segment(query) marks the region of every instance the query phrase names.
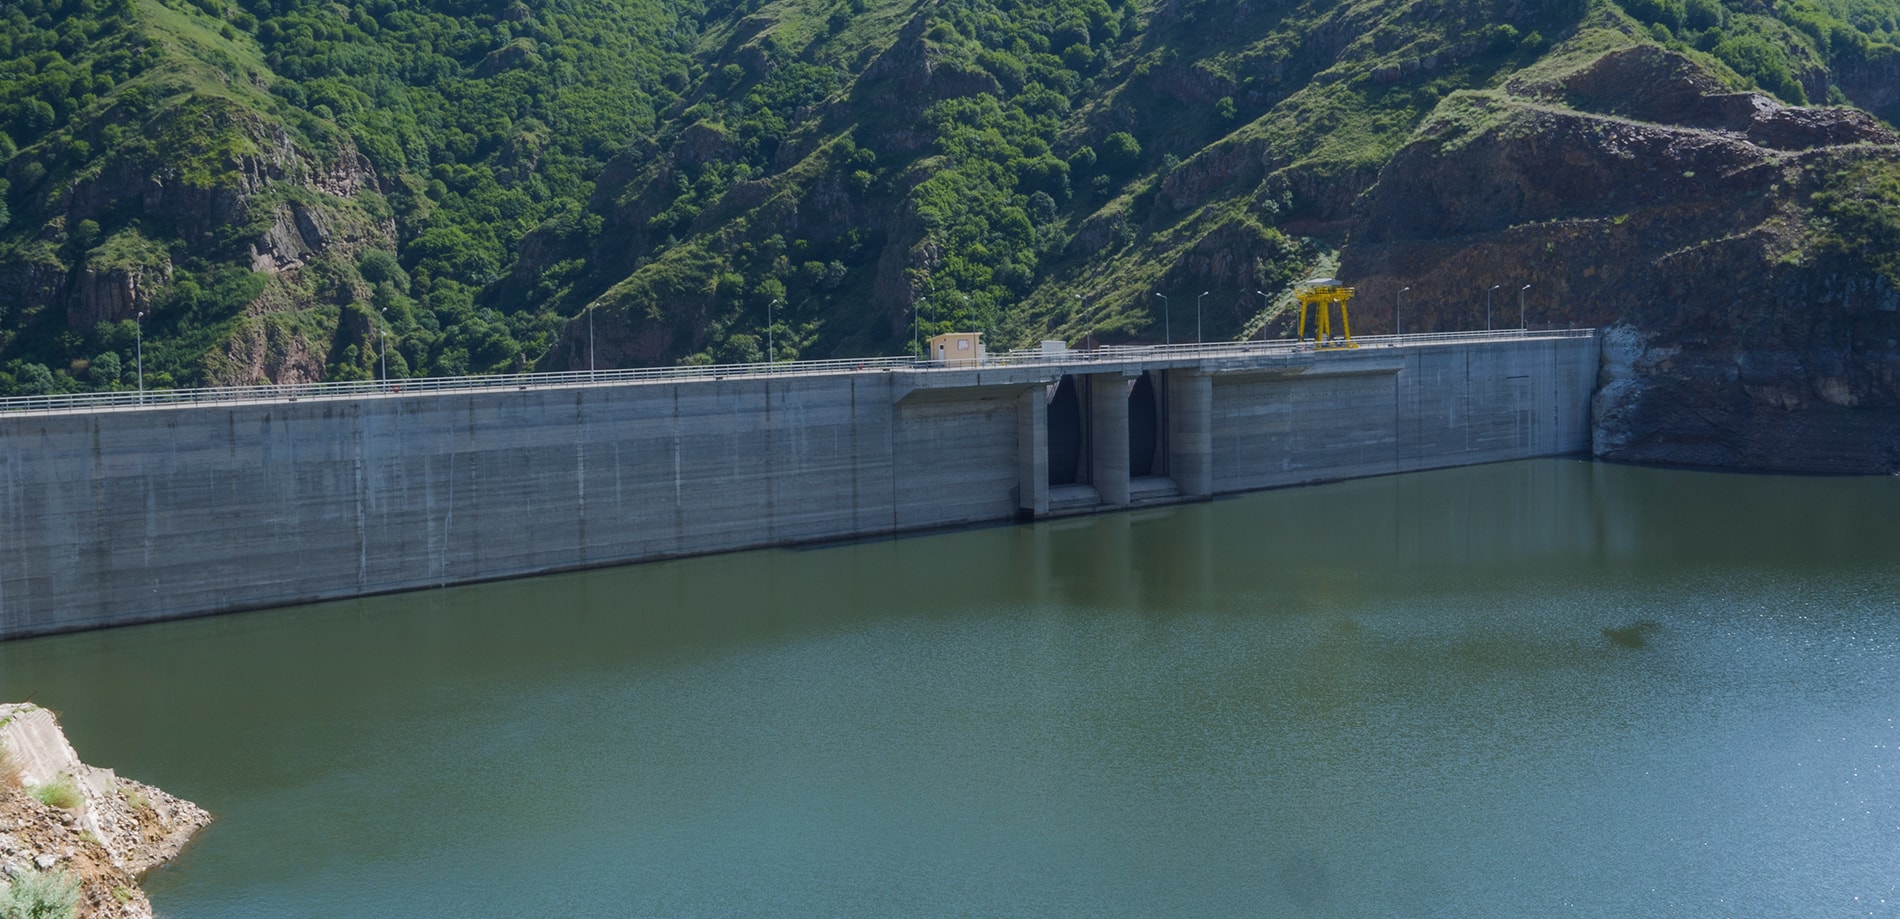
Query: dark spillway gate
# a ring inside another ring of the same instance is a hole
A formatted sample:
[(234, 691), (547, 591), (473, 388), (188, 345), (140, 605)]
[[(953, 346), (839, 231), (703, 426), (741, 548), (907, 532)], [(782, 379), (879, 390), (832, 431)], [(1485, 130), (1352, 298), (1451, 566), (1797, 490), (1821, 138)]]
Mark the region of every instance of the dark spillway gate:
[[(1127, 436), (1128, 478), (1142, 478), (1168, 475), (1168, 421), (1165, 377), (1149, 370), (1134, 377), (1064, 375), (1047, 393), (1046, 429), (1048, 464), (1047, 483), (1052, 487), (1093, 484), (1091, 444), (1096, 430), (1104, 425), (1125, 425)], [(1126, 392), (1126, 413), (1117, 417), (1099, 417), (1096, 387), (1109, 387)]]
[(1154, 371), (1145, 371), (1133, 381), (1128, 394), (1129, 472), (1130, 478), (1142, 478), (1166, 474), (1166, 419), (1164, 386)]
[(1087, 384), (1087, 378), (1074, 375), (1064, 375), (1055, 386), (1049, 397), (1047, 412), (1048, 485), (1063, 486), (1088, 483), (1088, 476), (1084, 461), (1086, 452), (1086, 415), (1081, 391)]

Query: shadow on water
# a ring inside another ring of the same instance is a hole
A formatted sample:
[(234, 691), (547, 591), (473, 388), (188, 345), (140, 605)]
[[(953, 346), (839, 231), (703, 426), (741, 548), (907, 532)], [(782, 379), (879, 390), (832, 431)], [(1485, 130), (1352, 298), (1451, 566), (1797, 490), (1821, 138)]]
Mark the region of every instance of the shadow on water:
[(1659, 622), (1644, 620), (1621, 627), (1605, 627), (1601, 632), (1613, 645), (1621, 648), (1638, 649), (1646, 647), (1652, 636), (1662, 628)]

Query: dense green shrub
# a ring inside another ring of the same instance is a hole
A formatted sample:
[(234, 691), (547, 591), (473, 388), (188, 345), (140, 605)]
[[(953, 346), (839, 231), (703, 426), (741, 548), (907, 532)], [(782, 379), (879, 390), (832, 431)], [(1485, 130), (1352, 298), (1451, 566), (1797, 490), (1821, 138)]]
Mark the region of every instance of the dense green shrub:
[(34, 797), (42, 803), (50, 806), (68, 810), (76, 809), (82, 802), (78, 788), (70, 777), (62, 775), (55, 781), (36, 786), (32, 790)]
[(1713, 48), (1712, 53), (1740, 74), (1751, 79), (1763, 89), (1790, 103), (1805, 104), (1807, 100), (1805, 91), (1796, 80), (1785, 52), (1759, 35), (1743, 34), (1723, 40)]
[(29, 870), (12, 878), (9, 886), (0, 892), (0, 919), (70, 919), (77, 914), (80, 893), (78, 880), (65, 872), (42, 872)]
[(1101, 165), (1112, 174), (1123, 176), (1131, 175), (1140, 165), (1142, 153), (1141, 143), (1129, 132), (1116, 132), (1104, 138), (1099, 153)]

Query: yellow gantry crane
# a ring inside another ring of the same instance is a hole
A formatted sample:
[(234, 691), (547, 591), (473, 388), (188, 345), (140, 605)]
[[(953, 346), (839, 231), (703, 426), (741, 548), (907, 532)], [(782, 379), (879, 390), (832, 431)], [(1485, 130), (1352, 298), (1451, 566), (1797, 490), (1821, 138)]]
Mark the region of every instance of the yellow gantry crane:
[[(1304, 341), (1308, 308), (1316, 309), (1315, 349), (1320, 350), (1357, 348), (1356, 344), (1352, 342), (1347, 304), (1354, 295), (1355, 289), (1345, 286), (1336, 278), (1313, 278), (1302, 283), (1295, 294), (1301, 305), (1298, 337)], [(1332, 335), (1329, 307), (1332, 303), (1339, 306), (1341, 335), (1336, 341)]]

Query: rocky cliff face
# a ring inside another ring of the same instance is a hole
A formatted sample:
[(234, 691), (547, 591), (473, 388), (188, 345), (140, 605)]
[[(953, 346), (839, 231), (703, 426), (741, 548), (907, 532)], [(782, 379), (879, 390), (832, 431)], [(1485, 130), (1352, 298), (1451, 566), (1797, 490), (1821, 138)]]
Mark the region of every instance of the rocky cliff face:
[[(14, 247), (0, 262), (0, 315), (82, 333), (98, 325), (152, 315), (162, 305), (180, 264), (224, 261), (243, 265), (270, 278), (265, 294), (247, 308), (263, 314), (283, 305), (307, 306), (338, 286), (335, 277), (364, 247), (395, 248), (394, 220), (373, 214), (356, 200), (365, 192), (378, 190), (378, 179), (368, 160), (346, 139), (328, 154), (313, 152), (280, 123), (227, 99), (182, 97), (161, 106), (143, 127), (148, 134), (168, 139), (191, 132), (192, 139), (177, 146), (126, 147), (71, 175), (50, 175), (31, 184), (14, 177), (27, 190), (15, 224), (39, 222), (40, 245)], [(206, 382), (219, 385), (302, 379), (312, 375), (300, 361), (281, 366), (251, 358), (252, 344), (241, 337), (227, 343)], [(303, 342), (293, 350), (323, 354), (329, 342)], [(104, 227), (109, 239), (86, 239), (85, 227)]]
[(1504, 91), (1451, 98), (1389, 165), (1362, 204), (1339, 271), (1354, 281), (1373, 321), (1389, 326), (1403, 286), (1407, 332), (1483, 328), (1488, 321), (1500, 329), (1518, 326), (1520, 294), (1530, 327), (1607, 326), (1603, 386), (1595, 401), (1596, 453), (1606, 459), (1792, 471), (1875, 473), (1900, 471), (1900, 293), (1875, 260), (1843, 243), (1817, 211), (1816, 198), (1868, 163), (1884, 169), (1900, 159), (1896, 136), (1862, 111), (1787, 107), (1759, 94), (1732, 93), (1680, 56), (1647, 45), (1611, 53), (1568, 73), (1520, 79)]
[(48, 710), (28, 704), (0, 704), (0, 877), (0, 886), (21, 883), (32, 873), (61, 873), (79, 882), (77, 916), (147, 919), (153, 915), (149, 901), (138, 887), (138, 876), (176, 856), (193, 834), (210, 822), (210, 816), (199, 807), (154, 788), (82, 763)]
[(98, 323), (129, 319), (150, 309), (156, 296), (170, 282), (172, 266), (168, 258), (151, 265), (115, 265), (89, 264), (80, 270), (67, 310), (68, 324), (75, 328), (89, 328)]

